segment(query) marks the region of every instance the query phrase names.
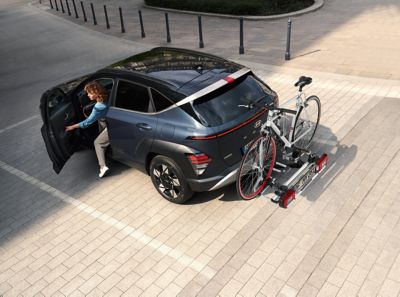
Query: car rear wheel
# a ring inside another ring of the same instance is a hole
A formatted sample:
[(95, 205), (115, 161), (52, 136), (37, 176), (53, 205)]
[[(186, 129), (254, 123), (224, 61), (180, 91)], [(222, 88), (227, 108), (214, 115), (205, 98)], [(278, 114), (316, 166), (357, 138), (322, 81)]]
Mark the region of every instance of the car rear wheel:
[(193, 193), (185, 179), (183, 174), (181, 170), (177, 164), (171, 159), (167, 157), (159, 155), (154, 158), (151, 162), (150, 167), (150, 174), (153, 184), (159, 193), (166, 199), (174, 203), (181, 204), (188, 200), (188, 199), (192, 197)]

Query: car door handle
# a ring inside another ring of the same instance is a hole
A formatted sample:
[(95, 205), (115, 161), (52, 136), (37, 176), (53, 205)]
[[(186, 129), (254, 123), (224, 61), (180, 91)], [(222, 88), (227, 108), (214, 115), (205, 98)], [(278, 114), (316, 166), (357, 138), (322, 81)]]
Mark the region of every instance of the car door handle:
[(145, 123), (140, 123), (136, 124), (137, 127), (142, 130), (152, 130), (152, 127), (149, 125)]

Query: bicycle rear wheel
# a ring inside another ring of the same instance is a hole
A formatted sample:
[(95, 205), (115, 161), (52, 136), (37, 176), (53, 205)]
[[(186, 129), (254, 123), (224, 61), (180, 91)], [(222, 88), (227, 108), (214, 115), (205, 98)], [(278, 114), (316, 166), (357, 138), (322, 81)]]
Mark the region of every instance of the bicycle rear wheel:
[(267, 181), (271, 174), (275, 163), (276, 155), (276, 147), (275, 140), (269, 136), (261, 136), (253, 142), (248, 150), (245, 154), (240, 165), (236, 184), (238, 193), (243, 199), (248, 200), (255, 198), (265, 188)]
[(320, 118), (321, 110), (321, 104), (319, 98), (316, 96), (311, 96), (306, 99), (305, 103), (305, 107), (301, 107), (296, 117), (291, 141), (294, 142), (294, 146), (301, 149), (308, 149), (315, 134), (318, 127)]

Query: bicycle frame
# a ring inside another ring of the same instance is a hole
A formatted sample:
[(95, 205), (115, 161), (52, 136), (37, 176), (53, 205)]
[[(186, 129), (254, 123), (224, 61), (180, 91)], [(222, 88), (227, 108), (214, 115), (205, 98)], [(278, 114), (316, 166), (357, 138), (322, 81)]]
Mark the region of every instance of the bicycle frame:
[[(242, 160), (237, 178), (237, 189), (240, 196), (245, 200), (254, 199), (257, 195), (266, 196), (266, 188), (271, 188), (274, 194), (270, 199), (285, 208), (296, 198), (296, 194), (300, 193), (326, 168), (328, 160), (328, 154), (317, 155), (308, 149), (310, 145), (318, 126), (321, 112), (321, 102), (317, 96), (306, 97), (302, 90), (304, 86), (310, 84), (312, 80), (310, 77), (301, 76), (295, 86), (299, 86), (299, 93), (295, 96), (276, 108), (272, 107), (268, 109), (267, 119), (262, 123), (259, 137), (252, 143)], [(282, 155), (276, 158), (277, 151), (276, 142), (280, 138), (278, 153)], [(274, 170), (279, 175), (271, 175)], [(283, 174), (291, 174), (287, 179)]]
[[(308, 129), (293, 142), (289, 141), (276, 124), (275, 125), (276, 120), (281, 118), (282, 114), (289, 113), (293, 115), (292, 122), (290, 128), (289, 139), (292, 139), (296, 117), (301, 112), (301, 108), (305, 108), (305, 100), (306, 96), (302, 91), (298, 94), (284, 103), (278, 108), (268, 110), (268, 118), (266, 122), (262, 125), (261, 129), (261, 133), (268, 133), (271, 128), (279, 138), (284, 143), (285, 147), (289, 148), (293, 147), (295, 143), (305, 136), (312, 128)], [(296, 103), (296, 110), (282, 108), (282, 106), (285, 106), (295, 101)]]

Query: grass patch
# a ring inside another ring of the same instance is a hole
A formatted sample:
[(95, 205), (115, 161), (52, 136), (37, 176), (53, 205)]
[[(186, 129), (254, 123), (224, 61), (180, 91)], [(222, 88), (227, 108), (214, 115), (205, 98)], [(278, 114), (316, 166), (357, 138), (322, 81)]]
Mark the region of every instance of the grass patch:
[(269, 15), (286, 13), (302, 9), (312, 5), (315, 0), (195, 0), (197, 1), (189, 0), (144, 0), (147, 5), (173, 9), (215, 13), (239, 15)]

